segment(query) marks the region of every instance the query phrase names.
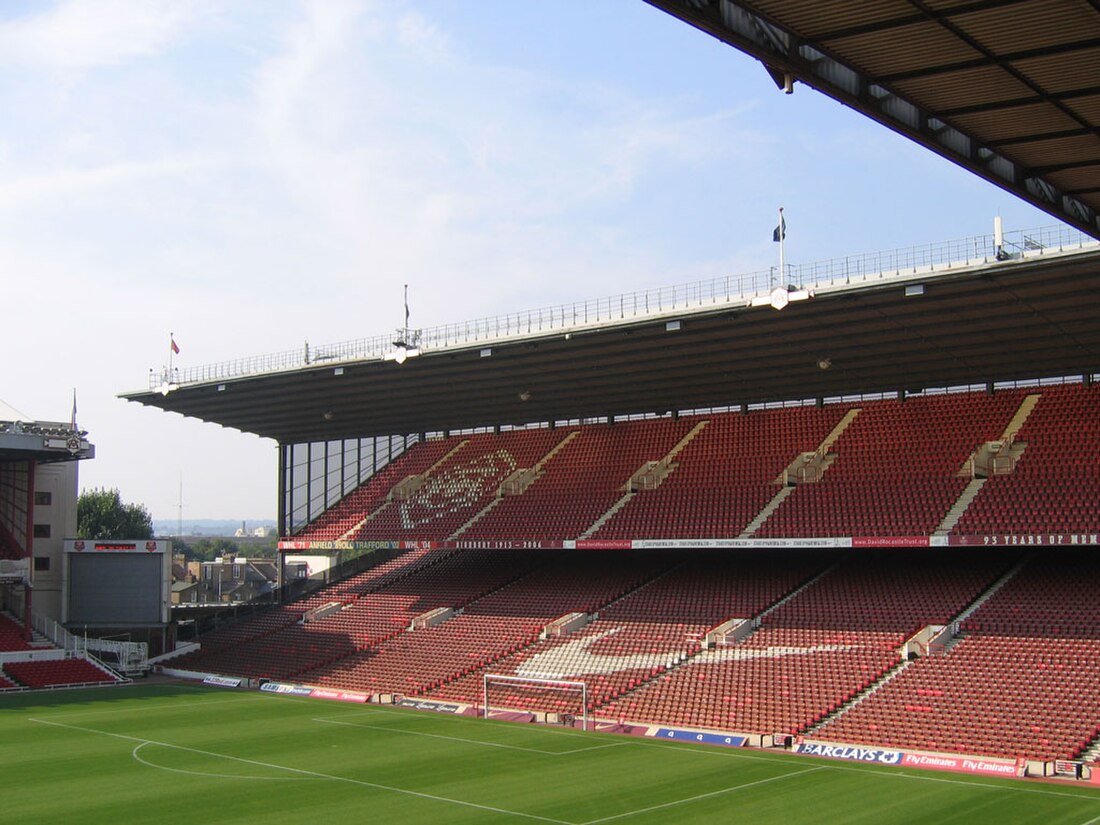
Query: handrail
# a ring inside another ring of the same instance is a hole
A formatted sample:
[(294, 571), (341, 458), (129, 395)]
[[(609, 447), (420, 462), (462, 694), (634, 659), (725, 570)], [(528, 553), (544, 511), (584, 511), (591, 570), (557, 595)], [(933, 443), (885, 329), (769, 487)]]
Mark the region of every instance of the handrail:
[(993, 235), (981, 235), (803, 264), (786, 264), (783, 277), (777, 277), (776, 267), (734, 276), (722, 276), (679, 285), (656, 288), (415, 330), (396, 330), (396, 334), (381, 335), (311, 347), (308, 342), (301, 348), (190, 367), (149, 369), (149, 389), (156, 390), (299, 369), (304, 367), (392, 357), (398, 347), (425, 351), (490, 343), (545, 332), (583, 328), (671, 313), (739, 303), (770, 291), (779, 283), (817, 290), (960, 268), (1100, 246), (1095, 239), (1063, 224), (1005, 233), (1003, 246), (997, 249)]
[(120, 666), (127, 670), (143, 668), (148, 656), (148, 644), (144, 642), (121, 641), (91, 637), (86, 638), (72, 634), (59, 622), (32, 612), (32, 627), (62, 650), (84, 655), (95, 660), (97, 664), (109, 667), (100, 657), (92, 655), (92, 651), (113, 653), (117, 656)]

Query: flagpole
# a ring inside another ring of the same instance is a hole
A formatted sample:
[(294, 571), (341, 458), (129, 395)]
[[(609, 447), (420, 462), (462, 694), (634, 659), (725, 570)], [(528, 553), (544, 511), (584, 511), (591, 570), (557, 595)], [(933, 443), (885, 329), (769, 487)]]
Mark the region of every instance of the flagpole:
[(783, 211), (783, 206), (778, 209), (779, 217), (779, 281), (778, 286), (782, 287), (785, 286), (785, 231)]
[(174, 351), (175, 350), (174, 343), (174, 333), (170, 331), (169, 356), (169, 363), (168, 367), (169, 381), (172, 374)]

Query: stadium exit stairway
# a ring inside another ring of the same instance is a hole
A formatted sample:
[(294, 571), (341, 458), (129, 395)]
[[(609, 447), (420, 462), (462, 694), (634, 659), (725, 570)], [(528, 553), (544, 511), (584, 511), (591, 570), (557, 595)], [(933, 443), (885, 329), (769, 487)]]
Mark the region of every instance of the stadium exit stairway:
[[(938, 536), (947, 536), (964, 516), (987, 482), (987, 478), (973, 477), (932, 534)], [(1022, 399), (1020, 405), (998, 439), (1003, 444), (1011, 444), (1025, 424), (1041, 398), (1041, 394), (1031, 393)], [(972, 473), (977, 450), (967, 461), (960, 474)], [(1023, 451), (1022, 445), (1013, 451), (1017, 458)]]
[[(904, 659), (865, 689), (814, 725), (807, 729), (806, 734), (811, 735), (839, 718), (863, 702), (869, 699), (918, 660), (916, 659)], [(947, 624), (957, 627), (989, 600), (1006, 583), (1015, 577), (1031, 557), (1026, 557), (1013, 565), (979, 594)], [(952, 638), (944, 650), (945, 656), (949, 651), (953, 641), (957, 641), (956, 635), (952, 633)]]
[[(659, 469), (656, 482), (650, 489), (656, 489), (678, 466), (675, 462), (676, 457), (710, 424), (710, 420), (703, 420), (697, 424), (659, 461), (651, 463)], [(622, 497), (617, 501), (582, 533), (577, 538), (581, 540), (587, 539), (595, 534), (622, 509), (629, 504), (637, 493), (632, 484), (634, 478), (647, 472), (652, 472), (653, 467), (643, 467), (636, 472), (627, 483), (627, 488)]]
[[(796, 487), (786, 484), (786, 470), (775, 482), (782, 485), (773, 498), (742, 531), (739, 538), (751, 538), (793, 492)], [(829, 452), (833, 445), (855, 420), (862, 411), (859, 407), (847, 411), (840, 421), (835, 426), (816, 449), (813, 454), (820, 458), (820, 469), (822, 473), (829, 467), (836, 457)]]

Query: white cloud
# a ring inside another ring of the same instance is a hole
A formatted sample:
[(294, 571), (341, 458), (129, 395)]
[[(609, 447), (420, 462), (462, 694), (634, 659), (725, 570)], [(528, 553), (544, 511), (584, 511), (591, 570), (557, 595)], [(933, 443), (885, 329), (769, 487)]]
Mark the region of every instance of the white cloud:
[(200, 7), (197, 3), (162, 0), (67, 0), (44, 12), (0, 22), (0, 64), (19, 65), (37, 68), (68, 70), (114, 65), (133, 59), (158, 53), (166, 48)]
[[(623, 228), (585, 224), (584, 211), (611, 212), (634, 196), (636, 184), (657, 169), (700, 170), (709, 161), (748, 152), (760, 139), (742, 125), (747, 106), (699, 115), (677, 100), (641, 99), (607, 82), (580, 82), (548, 72), (483, 62), (465, 52), (439, 23), (424, 14), (389, 13), (391, 6), (308, 5), (302, 18), (288, 26), (279, 52), (255, 70), (256, 127), (268, 152), (256, 161), (266, 165), (302, 216), (301, 231), (325, 239), (334, 260), (342, 261), (345, 279), (364, 284), (364, 293), (409, 281), (423, 320), (441, 324), (484, 313), (526, 308), (539, 291), (588, 298), (595, 273), (607, 271), (612, 258), (622, 265), (645, 265), (641, 257), (611, 242)], [(461, 288), (470, 284), (493, 283), (491, 291)]]
[[(595, 31), (592, 4), (441, 3), (261, 0), (219, 4), (214, 0), (97, 0), (37, 6), (19, 18), (0, 10), (0, 110), (18, 115), (0, 119), (0, 274), (10, 306), (35, 308), (9, 315), (0, 340), (11, 353), (33, 340), (35, 357), (10, 360), (0, 395), (35, 417), (66, 416), (72, 386), (99, 454), (81, 470), (86, 483), (120, 487), (161, 516), (174, 514), (179, 472), (184, 472), (188, 515), (256, 518), (273, 513), (274, 449), (266, 442), (116, 400), (117, 391), (140, 388), (165, 357), (168, 331), (175, 331), (185, 367), (384, 333), (401, 323), (402, 284), (409, 283), (413, 326), (434, 326), (755, 269), (771, 263), (774, 208), (784, 202), (791, 222), (790, 255), (810, 254), (845, 216), (863, 236), (885, 237), (896, 210), (880, 208), (905, 189), (907, 166), (847, 177), (839, 188), (829, 166), (862, 123), (830, 126), (833, 113), (851, 114), (829, 101), (816, 106), (812, 131), (793, 127), (808, 103), (773, 93), (756, 64), (744, 59), (745, 82), (726, 76), (731, 53), (634, 4), (602, 14), (609, 27), (631, 17), (636, 26)], [(890, 146), (854, 161), (890, 163)], [(775, 111), (790, 119), (782, 146)], [(582, 70), (589, 47), (599, 52)]]
[(422, 54), (433, 53), (440, 56), (444, 56), (450, 52), (451, 42), (449, 37), (436, 25), (420, 13), (413, 12), (402, 15), (396, 22), (396, 30), (398, 42), (404, 46), (418, 49)]
[(60, 199), (79, 197), (100, 190), (145, 180), (187, 175), (219, 165), (220, 160), (200, 155), (186, 155), (146, 161), (121, 162), (88, 168), (61, 168), (9, 179), (0, 176), (0, 209), (27, 208), (36, 202), (46, 204), (55, 203)]

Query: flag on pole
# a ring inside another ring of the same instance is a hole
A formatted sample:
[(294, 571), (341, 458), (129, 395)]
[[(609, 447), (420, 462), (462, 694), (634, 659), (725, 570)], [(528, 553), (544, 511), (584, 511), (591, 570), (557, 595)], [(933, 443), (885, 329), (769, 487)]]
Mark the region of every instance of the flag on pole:
[(170, 345), (171, 349), (174, 354), (180, 354), (180, 349), (174, 340), (174, 336), (170, 334)]
[(781, 217), (779, 223), (773, 232), (773, 242), (781, 242), (785, 237), (786, 232), (785, 217)]
[(409, 319), (408, 290), (408, 286), (406, 283), (404, 286), (404, 302), (405, 320), (404, 329), (408, 331), (409, 325)]
[(74, 387), (73, 392), (73, 398), (70, 429), (74, 431), (78, 430), (77, 423), (77, 406), (76, 391)]

